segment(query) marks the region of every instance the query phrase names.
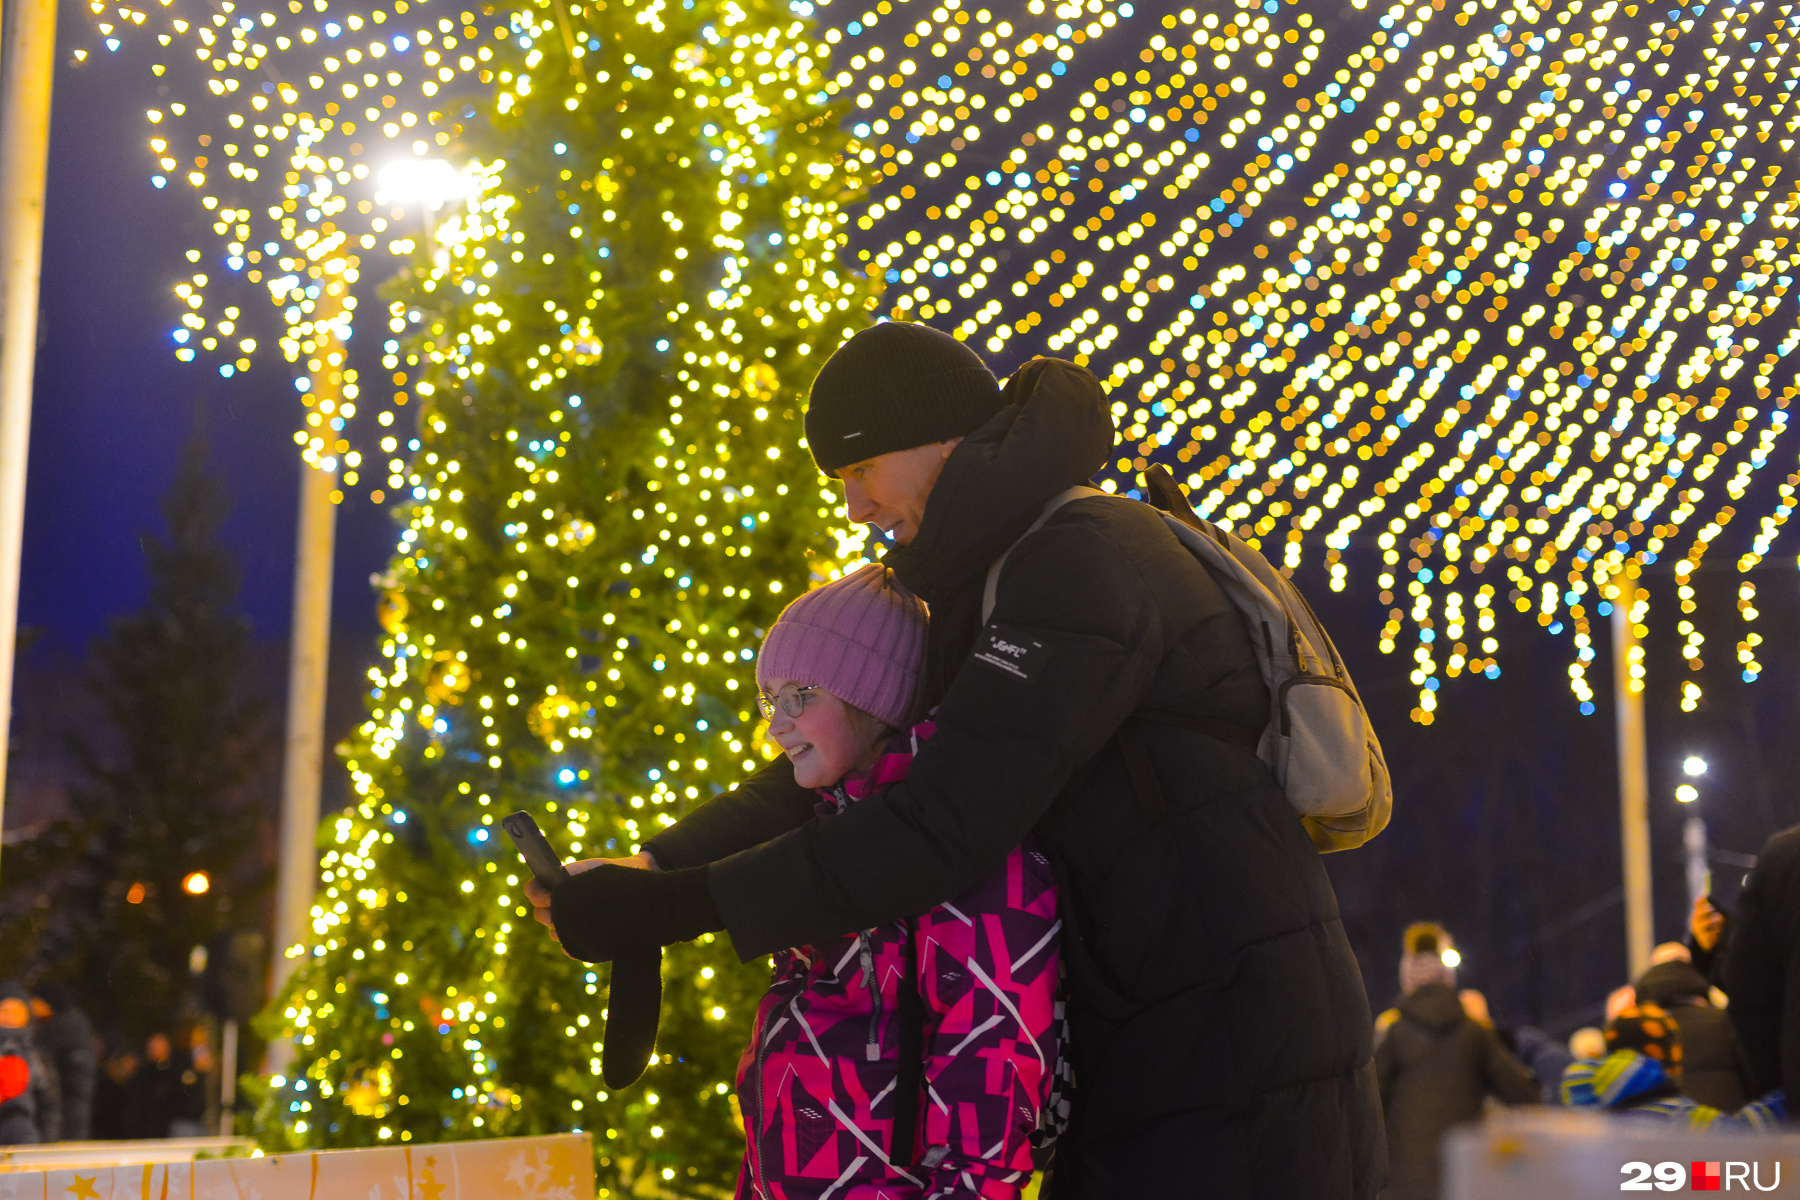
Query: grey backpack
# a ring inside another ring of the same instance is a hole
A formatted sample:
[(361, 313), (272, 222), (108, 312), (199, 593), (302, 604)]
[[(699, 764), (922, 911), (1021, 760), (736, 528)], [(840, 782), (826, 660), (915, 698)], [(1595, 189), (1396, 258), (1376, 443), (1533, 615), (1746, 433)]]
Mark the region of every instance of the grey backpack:
[[(1382, 751), (1350, 676), (1328, 635), (1297, 588), (1261, 554), (1231, 532), (1196, 516), (1175, 481), (1158, 465), (1144, 472), (1149, 496), (1174, 535), (1204, 565), (1245, 619), (1259, 666), (1271, 698), (1270, 718), (1256, 748), (1321, 853), (1356, 848), (1382, 831), (1391, 815), (1392, 786)], [(1062, 505), (1076, 499), (1108, 495), (1093, 488), (1074, 487), (1051, 498), (1024, 538), (1037, 530)], [(981, 616), (984, 624), (992, 612), (1001, 569), (1011, 547), (988, 569)]]

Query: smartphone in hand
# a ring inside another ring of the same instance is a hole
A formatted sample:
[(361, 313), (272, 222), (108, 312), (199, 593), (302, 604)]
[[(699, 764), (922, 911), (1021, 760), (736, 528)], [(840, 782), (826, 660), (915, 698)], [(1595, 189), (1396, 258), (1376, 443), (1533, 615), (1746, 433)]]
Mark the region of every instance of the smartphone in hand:
[(527, 812), (521, 810), (502, 819), (501, 827), (512, 841), (539, 884), (549, 890), (567, 879), (569, 875), (560, 858), (551, 847), (532, 816)]
[[(644, 1072), (654, 1050), (658, 1029), (662, 991), (660, 947), (633, 947), (613, 961), (610, 977), (608, 1012), (602, 1055), (602, 1075), (608, 1086), (619, 1090), (635, 1082)], [(530, 814), (521, 810), (502, 819), (501, 824), (539, 883), (549, 890), (570, 876)]]

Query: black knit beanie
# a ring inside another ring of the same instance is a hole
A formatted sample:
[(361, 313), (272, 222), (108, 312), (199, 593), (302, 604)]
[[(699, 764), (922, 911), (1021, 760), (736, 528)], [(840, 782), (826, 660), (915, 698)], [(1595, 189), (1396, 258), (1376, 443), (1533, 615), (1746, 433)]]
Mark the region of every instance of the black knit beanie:
[(818, 467), (826, 474), (879, 455), (967, 435), (985, 423), (1003, 406), (998, 381), (975, 352), (948, 334), (919, 323), (886, 322), (859, 331), (832, 354), (814, 380), (805, 417), (805, 434)]

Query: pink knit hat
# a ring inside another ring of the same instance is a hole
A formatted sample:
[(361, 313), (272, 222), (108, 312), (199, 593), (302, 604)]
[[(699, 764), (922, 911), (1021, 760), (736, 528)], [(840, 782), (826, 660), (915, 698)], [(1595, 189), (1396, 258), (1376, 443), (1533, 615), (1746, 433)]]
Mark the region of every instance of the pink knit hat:
[(915, 713), (921, 688), (927, 613), (924, 603), (900, 586), (884, 566), (871, 564), (805, 594), (788, 605), (768, 632), (757, 661), (757, 685), (766, 689), (770, 680), (785, 680), (821, 686), (842, 700), (899, 729), (907, 728)]

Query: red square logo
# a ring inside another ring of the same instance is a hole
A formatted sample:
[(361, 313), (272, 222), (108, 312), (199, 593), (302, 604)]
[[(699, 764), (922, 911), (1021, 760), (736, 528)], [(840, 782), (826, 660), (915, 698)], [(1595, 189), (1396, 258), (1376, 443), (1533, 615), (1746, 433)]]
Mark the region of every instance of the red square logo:
[(1696, 1191), (1721, 1191), (1721, 1164), (1717, 1162), (1691, 1162), (1690, 1189)]

